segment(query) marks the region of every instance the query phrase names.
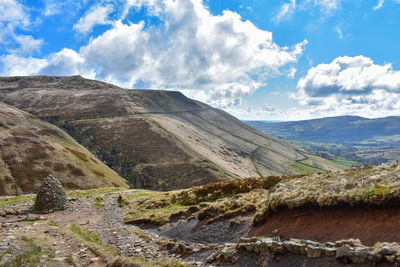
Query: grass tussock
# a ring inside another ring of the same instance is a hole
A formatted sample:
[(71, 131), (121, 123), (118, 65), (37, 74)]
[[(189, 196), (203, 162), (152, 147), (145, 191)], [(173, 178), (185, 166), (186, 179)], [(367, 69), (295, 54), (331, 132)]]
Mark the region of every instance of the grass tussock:
[(22, 204), (28, 201), (34, 200), (35, 199), (35, 195), (31, 194), (27, 195), (24, 195), (8, 197), (4, 197), (0, 198), (0, 209), (9, 208), (10, 208), (17, 205)]
[(4, 252), (0, 253), (0, 261), (4, 256), (6, 254), (11, 254), (16, 253), (16, 255), (10, 260), (6, 262), (1, 266), (30, 266), (34, 267), (44, 265), (47, 263), (42, 260), (42, 256), (47, 255), (46, 259), (50, 260), (55, 257), (55, 250), (48, 244), (43, 240), (35, 238), (28, 237), (26, 236), (22, 236), (19, 245), (21, 250), (13, 252), (10, 248)]
[(107, 261), (107, 262), (111, 262), (118, 254), (118, 250), (114, 246), (107, 244), (103, 243), (100, 237), (93, 233), (89, 230), (85, 228), (74, 225), (69, 226), (69, 230), (73, 235), (76, 239), (83, 243), (93, 251), (96, 255), (101, 257)]
[(71, 148), (67, 147), (65, 147), (65, 149), (74, 155), (81, 160), (87, 162), (89, 161), (88, 156), (86, 154)]

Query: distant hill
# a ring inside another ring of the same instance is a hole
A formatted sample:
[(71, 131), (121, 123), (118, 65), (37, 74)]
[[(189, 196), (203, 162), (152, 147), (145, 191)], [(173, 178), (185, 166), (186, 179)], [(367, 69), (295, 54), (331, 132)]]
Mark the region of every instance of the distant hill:
[(274, 123), (267, 123), (259, 121), (246, 121), (247, 124), (263, 132), (289, 141), (293, 144), (298, 145), (306, 149), (314, 152), (329, 159), (332, 157), (340, 157), (361, 162), (368, 165), (372, 165), (400, 160), (400, 117), (396, 116), (372, 119), (355, 116), (341, 116), (337, 117), (330, 117), (318, 119), (298, 121)]
[(262, 133), (258, 131), (225, 112), (188, 98), (179, 92), (155, 90), (127, 90), (107, 83), (85, 79), (79, 76), (63, 77), (35, 76), (37, 77), (8, 77), (0, 78), (0, 100), (37, 116), (64, 129), (89, 150), (136, 187), (146, 188), (169, 189), (183, 188), (231, 178), (239, 178), (280, 174), (286, 174), (343, 169), (345, 166), (314, 156), (281, 140)]
[(92, 153), (74, 141), (72, 137), (57, 127), (41, 120), (30, 114), (0, 102), (0, 195), (9, 195), (19, 193), (32, 193), (37, 191), (41, 184), (41, 181), (50, 173), (60, 179), (66, 189), (85, 189), (112, 186), (127, 186), (125, 180), (95, 157)]
[(330, 117), (318, 119), (288, 122), (268, 123), (257, 121), (245, 121), (250, 125), (255, 128), (268, 134), (285, 139), (322, 142), (345, 143), (357, 142), (373, 138), (386, 136), (399, 135), (400, 133), (400, 117), (395, 116), (375, 119), (371, 119), (355, 116), (339, 116), (337, 117)]

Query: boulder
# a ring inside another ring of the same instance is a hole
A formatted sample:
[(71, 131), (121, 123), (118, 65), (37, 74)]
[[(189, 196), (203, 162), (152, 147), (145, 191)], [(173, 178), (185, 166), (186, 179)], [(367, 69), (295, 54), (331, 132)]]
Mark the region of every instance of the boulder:
[(306, 248), (306, 254), (308, 258), (317, 258), (322, 256), (322, 249), (319, 247), (311, 245), (308, 245)]
[(43, 180), (43, 181), (40, 189), (38, 193), (33, 207), (33, 211), (39, 213), (50, 213), (58, 210), (62, 210), (66, 208), (68, 201), (64, 190), (61, 182), (50, 174)]

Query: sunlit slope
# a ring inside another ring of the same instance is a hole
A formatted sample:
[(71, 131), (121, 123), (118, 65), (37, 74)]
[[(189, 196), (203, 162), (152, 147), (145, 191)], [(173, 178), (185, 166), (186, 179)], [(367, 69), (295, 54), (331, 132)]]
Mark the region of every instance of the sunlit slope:
[(86, 149), (73, 140), (74, 139), (62, 130), (55, 126), (41, 120), (30, 114), (0, 102), (0, 195), (6, 195), (18, 193), (23, 193), (36, 192), (40, 185), (42, 179), (46, 177), (50, 173), (60, 179), (66, 189), (84, 189), (109, 186), (126, 186), (126, 182), (115, 172), (109, 168)]

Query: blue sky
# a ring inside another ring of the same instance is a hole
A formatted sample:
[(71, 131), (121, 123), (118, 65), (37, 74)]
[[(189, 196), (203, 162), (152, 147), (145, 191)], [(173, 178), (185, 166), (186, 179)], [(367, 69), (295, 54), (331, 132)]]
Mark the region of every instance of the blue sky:
[(341, 115), (357, 115), (369, 117), (380, 117), (400, 114), (400, 0), (292, 0), (284, 1), (262, 0), (243, 1), (235, 0), (103, 0), (99, 1), (81, 0), (0, 0), (0, 76), (23, 75), (81, 75), (85, 77), (110, 82), (126, 88), (140, 88), (178, 90), (188, 96), (225, 110), (242, 119), (283, 120), (292, 120)]

